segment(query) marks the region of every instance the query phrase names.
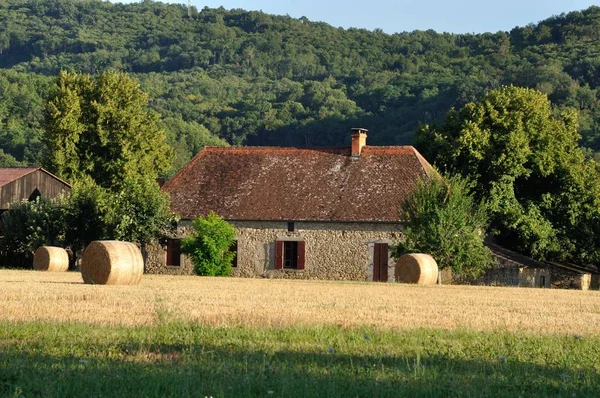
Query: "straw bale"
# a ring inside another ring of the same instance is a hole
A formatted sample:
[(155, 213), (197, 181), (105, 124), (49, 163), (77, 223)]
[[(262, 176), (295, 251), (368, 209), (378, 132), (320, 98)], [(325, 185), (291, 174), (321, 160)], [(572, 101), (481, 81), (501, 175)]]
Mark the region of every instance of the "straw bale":
[(81, 270), (82, 276), (85, 283), (90, 284), (127, 285), (138, 285), (143, 275), (144, 266), (142, 254), (137, 246), (130, 242), (114, 241), (93, 241), (88, 245), (83, 254)]
[(65, 249), (60, 247), (46, 246), (40, 246), (34, 254), (33, 265), (34, 270), (56, 272), (64, 272), (68, 270), (69, 264), (69, 256)]
[(414, 253), (412, 254), (406, 254), (400, 257), (396, 263), (395, 270), (395, 278), (397, 282), (429, 285), (437, 283), (438, 277), (438, 267), (434, 258), (428, 254)]

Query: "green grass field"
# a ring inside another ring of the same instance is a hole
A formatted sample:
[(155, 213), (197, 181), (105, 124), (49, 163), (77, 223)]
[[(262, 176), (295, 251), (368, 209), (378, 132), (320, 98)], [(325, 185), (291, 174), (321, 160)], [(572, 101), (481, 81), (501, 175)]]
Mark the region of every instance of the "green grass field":
[(162, 397), (167, 396), (289, 396), (483, 396), (528, 397), (535, 396), (592, 397), (600, 395), (600, 338), (563, 335), (536, 336), (503, 332), (413, 330), (383, 331), (366, 328), (344, 329), (338, 327), (276, 328), (218, 327), (195, 324), (165, 323), (153, 326), (119, 327), (42, 323), (17, 324), (0, 322), (0, 395), (17, 397), (124, 396)]
[(402, 396), (463, 397), (600, 397), (600, 292), (458, 286), (418, 286), (391, 284), (192, 277), (146, 275), (139, 286), (112, 286), (84, 285), (79, 274), (0, 270), (0, 397), (241, 397), (353, 397)]

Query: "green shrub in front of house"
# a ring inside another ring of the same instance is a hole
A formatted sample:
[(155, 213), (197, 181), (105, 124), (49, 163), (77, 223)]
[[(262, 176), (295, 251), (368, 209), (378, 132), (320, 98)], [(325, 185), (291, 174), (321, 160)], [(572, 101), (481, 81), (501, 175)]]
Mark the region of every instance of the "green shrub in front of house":
[(182, 251), (190, 255), (194, 268), (195, 274), (203, 276), (227, 276), (231, 274), (232, 270), (232, 262), (236, 253), (231, 252), (230, 248), (235, 239), (235, 228), (216, 213), (212, 212), (205, 217), (200, 217), (192, 221), (193, 230), (192, 234), (182, 240)]

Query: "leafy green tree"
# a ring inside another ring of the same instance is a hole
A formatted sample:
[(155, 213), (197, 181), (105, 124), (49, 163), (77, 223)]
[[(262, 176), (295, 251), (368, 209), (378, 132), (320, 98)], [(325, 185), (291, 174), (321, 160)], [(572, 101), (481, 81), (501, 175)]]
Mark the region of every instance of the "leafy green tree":
[(174, 150), (175, 154), (172, 167), (167, 174), (171, 175), (187, 164), (200, 150), (206, 146), (229, 146), (226, 141), (211, 133), (202, 125), (195, 122), (186, 122), (180, 119), (172, 118), (166, 118), (164, 121), (167, 131), (168, 142)]
[(51, 200), (39, 197), (34, 201), (15, 202), (10, 206), (10, 210), (2, 214), (2, 229), (3, 235), (0, 240), (3, 251), (22, 258), (21, 265), (30, 265), (35, 251), (39, 247), (45, 245), (59, 245), (65, 242), (66, 225), (65, 209), (60, 198)]
[(123, 182), (120, 190), (115, 192), (99, 186), (88, 177), (84, 177), (76, 182), (71, 193), (65, 200), (66, 215), (65, 219), (69, 227), (66, 233), (66, 242), (76, 251), (83, 250), (92, 240), (107, 239), (123, 240), (140, 243), (142, 247), (153, 238), (162, 234), (175, 220), (169, 208), (169, 198), (167, 194), (160, 191), (158, 185), (155, 181), (147, 179), (128, 179)]
[(158, 114), (147, 109), (148, 95), (143, 92), (136, 81), (125, 74), (117, 72), (103, 72), (94, 79), (90, 75), (61, 71), (57, 80), (56, 87), (47, 104), (45, 112), (45, 142), (49, 151), (46, 166), (60, 177), (73, 182), (87, 174), (100, 186), (112, 189), (119, 186), (128, 178), (155, 178), (169, 168), (172, 151), (166, 143), (166, 136)]
[(229, 250), (235, 239), (235, 228), (215, 213), (211, 212), (205, 217), (200, 217), (192, 221), (193, 230), (191, 234), (182, 240), (182, 251), (190, 255), (196, 274), (204, 276), (226, 276), (231, 274), (232, 268), (232, 262), (235, 254)]
[(163, 226), (167, 225), (171, 219), (168, 196), (161, 192), (156, 180), (170, 165), (171, 149), (166, 142), (166, 136), (158, 114), (147, 109), (148, 97), (140, 88), (136, 81), (124, 74), (116, 72), (104, 72), (94, 78), (84, 74), (60, 72), (54, 94), (47, 103), (45, 142), (49, 150), (47, 167), (74, 184), (72, 195), (67, 199), (67, 219), (71, 227), (67, 233), (67, 240), (75, 250), (82, 250), (91, 240), (104, 239), (115, 239), (139, 242), (142, 246), (153, 237), (158, 236)]
[(158, 236), (176, 220), (170, 210), (170, 200), (168, 194), (161, 192), (156, 181), (146, 178), (130, 178), (123, 182), (122, 190), (114, 194), (109, 193), (110, 209), (105, 218), (106, 222), (110, 227), (110, 234), (112, 239), (138, 242), (143, 246), (154, 237)]
[(486, 209), (482, 202), (477, 202), (472, 192), (474, 184), (458, 175), (441, 178), (435, 178), (428, 182), (420, 181), (417, 188), (402, 206), (401, 217), (404, 221), (404, 234), (405, 240), (396, 247), (395, 257), (398, 257), (405, 253), (420, 252), (432, 255), (441, 269), (451, 268), (456, 275), (476, 277), (488, 268), (492, 263), (490, 250), (483, 243), (487, 222)]
[(416, 143), (420, 151), (444, 171), (456, 172), (475, 181), (477, 198), (486, 200), (490, 211), (491, 227), (502, 244), (540, 259), (558, 259), (582, 262), (600, 261), (600, 251), (596, 245), (600, 240), (600, 225), (598, 221), (600, 178), (596, 162), (586, 162), (578, 143), (579, 138), (577, 115), (573, 110), (553, 110), (546, 95), (532, 89), (507, 86), (489, 92), (480, 102), (468, 104), (459, 111), (451, 110), (442, 125), (425, 125), (417, 132)]
[(75, 253), (81, 252), (92, 240), (107, 239), (117, 239), (111, 235), (111, 223), (106, 221), (116, 218), (110, 215), (114, 210), (111, 204), (111, 200), (110, 195), (107, 190), (99, 186), (89, 177), (82, 177), (73, 184), (71, 193), (65, 199), (65, 219), (69, 227), (66, 231), (65, 241), (69, 244)]

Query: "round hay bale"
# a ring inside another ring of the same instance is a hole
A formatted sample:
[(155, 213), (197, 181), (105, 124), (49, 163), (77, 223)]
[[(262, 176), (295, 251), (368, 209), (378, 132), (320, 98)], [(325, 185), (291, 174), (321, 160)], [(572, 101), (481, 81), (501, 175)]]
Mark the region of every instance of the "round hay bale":
[(427, 254), (414, 253), (412, 254), (406, 254), (401, 256), (396, 263), (395, 268), (395, 278), (397, 282), (420, 284), (427, 285), (436, 284), (438, 279), (438, 267), (434, 258)]
[(81, 271), (84, 283), (89, 284), (116, 285), (135, 285), (139, 284), (143, 274), (144, 267), (143, 258), (139, 248), (132, 243), (119, 241), (110, 241), (94, 241), (89, 244), (83, 253)]
[(40, 246), (34, 254), (33, 265), (34, 270), (54, 272), (64, 272), (68, 270), (69, 264), (69, 256), (65, 249), (60, 247), (46, 246)]

